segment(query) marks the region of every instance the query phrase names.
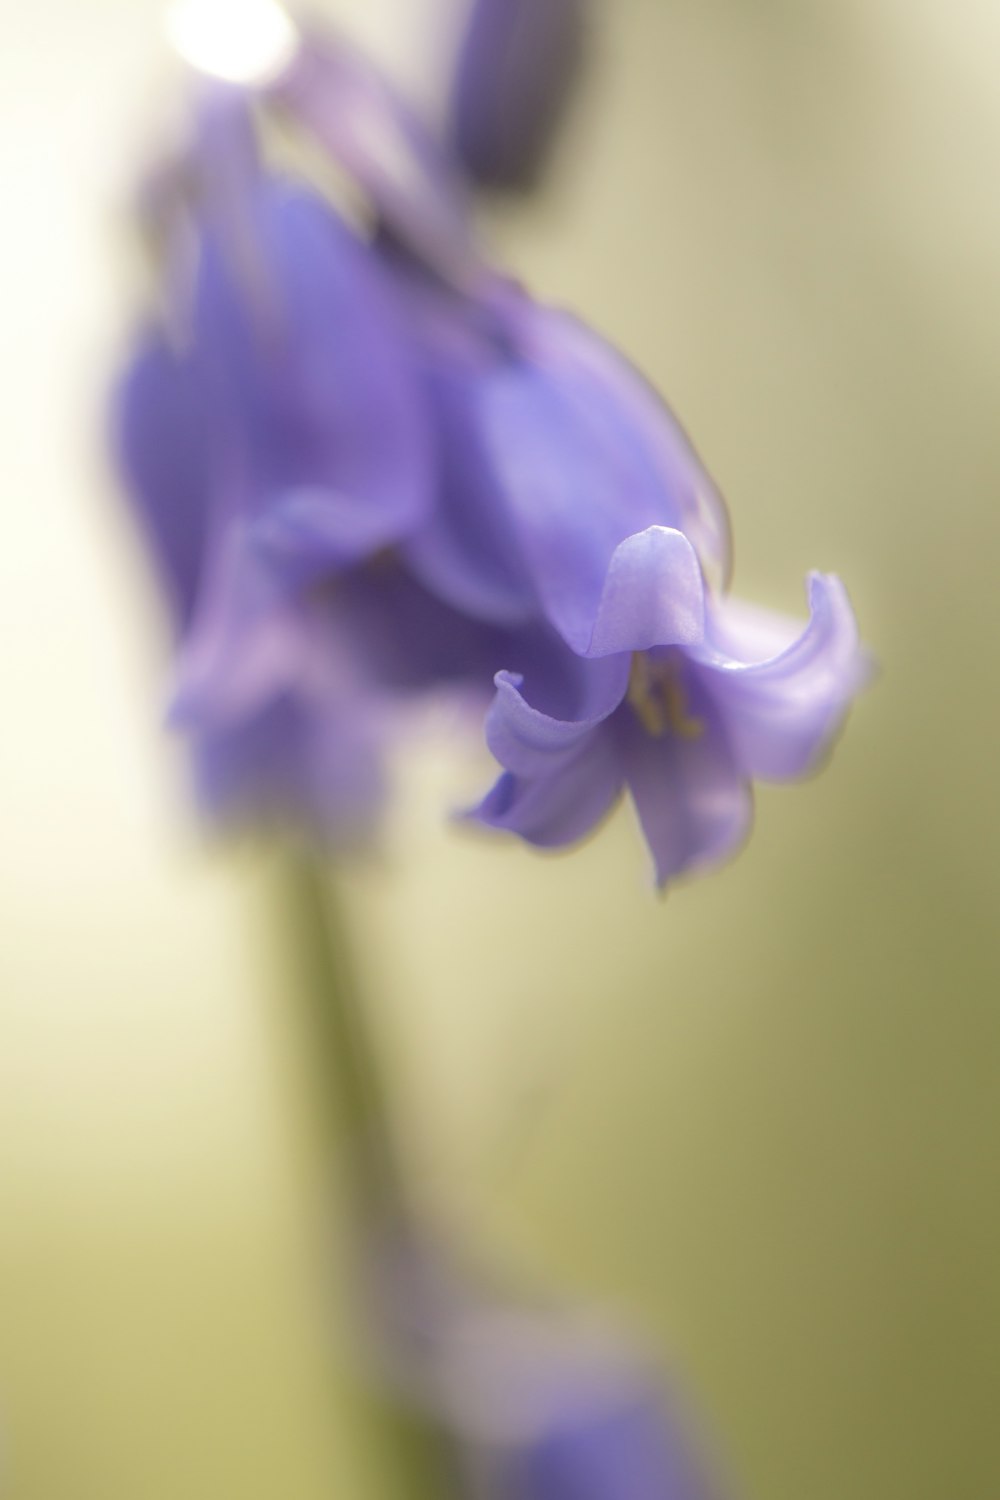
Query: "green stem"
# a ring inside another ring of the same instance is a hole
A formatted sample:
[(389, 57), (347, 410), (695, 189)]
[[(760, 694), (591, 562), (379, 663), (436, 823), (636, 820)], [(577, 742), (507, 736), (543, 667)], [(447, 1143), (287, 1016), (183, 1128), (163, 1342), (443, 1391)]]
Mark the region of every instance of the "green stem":
[(285, 878), (288, 927), (310, 1034), (318, 1055), (317, 1073), (323, 1089), (323, 1103), (331, 1127), (348, 1146), (348, 1157), (361, 1212), (384, 1219), (406, 1221), (410, 1214), (385, 1091), (367, 1023), (347, 939), (345, 922), (330, 895), (315, 857), (297, 848), (285, 854)]
[[(284, 852), (283, 895), (289, 938), (300, 993), (307, 1009), (308, 1036), (318, 1054), (317, 1076), (329, 1128), (346, 1152), (352, 1192), (351, 1208), (359, 1220), (361, 1245), (379, 1235), (398, 1236), (402, 1242), (419, 1240), (419, 1226), (410, 1201), (376, 1053), (370, 1034), (341, 915), (329, 892), (317, 859), (306, 851), (292, 847)], [(439, 1500), (454, 1493), (453, 1456), (444, 1431), (425, 1416), (384, 1396), (374, 1406), (379, 1449), (391, 1458), (407, 1500), (425, 1496)]]

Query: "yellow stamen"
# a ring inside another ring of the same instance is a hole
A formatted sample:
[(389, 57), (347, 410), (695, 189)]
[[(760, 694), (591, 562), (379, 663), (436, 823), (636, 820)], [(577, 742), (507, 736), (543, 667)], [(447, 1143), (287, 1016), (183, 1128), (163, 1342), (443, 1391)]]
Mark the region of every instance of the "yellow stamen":
[(633, 653), (626, 698), (646, 732), (655, 738), (661, 738), (669, 731), (681, 739), (691, 741), (700, 738), (705, 729), (704, 721), (689, 713), (687, 700), (677, 662), (671, 657), (653, 659), (646, 653)]
[(655, 737), (662, 737), (670, 724), (664, 704), (660, 699), (657, 692), (658, 686), (649, 657), (645, 653), (635, 652), (632, 658), (626, 698), (646, 732)]

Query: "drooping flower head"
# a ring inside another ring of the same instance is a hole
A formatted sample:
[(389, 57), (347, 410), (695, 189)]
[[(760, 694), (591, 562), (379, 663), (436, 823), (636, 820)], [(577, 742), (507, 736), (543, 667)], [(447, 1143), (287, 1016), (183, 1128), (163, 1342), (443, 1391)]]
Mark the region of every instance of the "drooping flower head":
[[(166, 316), (144, 328), (117, 393), (117, 431), (124, 472), (172, 602), (178, 630), (173, 719), (191, 737), (206, 799), (216, 810), (287, 812), (334, 832), (366, 822), (381, 800), (378, 750), (397, 721), (398, 702), (458, 684), (495, 692), (485, 737), (503, 772), (472, 818), (543, 847), (563, 847), (588, 834), (624, 791), (634, 800), (660, 884), (732, 852), (750, 827), (752, 780), (795, 778), (819, 763), (867, 670), (845, 591), (835, 578), (813, 575), (805, 628), (731, 601), (729, 519), (716, 487), (671, 412), (625, 359), (571, 316), (539, 305), (491, 266), (476, 242), (456, 163), (382, 78), (349, 48), (308, 37), (280, 76), (259, 91), (199, 88), (189, 139), (149, 191), (160, 234)], [(314, 187), (269, 165), (258, 134), (272, 112), (319, 143), (351, 178), (361, 203), (346, 214)]]
[(505, 773), (473, 815), (476, 821), (543, 847), (565, 847), (589, 832), (626, 790), (635, 804), (660, 883), (731, 854), (750, 830), (752, 780), (793, 780), (821, 763), (869, 669), (845, 592), (838, 579), (816, 574), (810, 580), (808, 626), (736, 603), (727, 594), (731, 557), (728, 517), (719, 493), (672, 414), (628, 363), (571, 317), (538, 306), (508, 284), (496, 283), (486, 333), (431, 288), (409, 287), (410, 310), (428, 369), (438, 429), (456, 434), (448, 449), (455, 479), (440, 489), (436, 509), (407, 545), (412, 565), (427, 584), (468, 612), (509, 625), (509, 669), (500, 672), (485, 734)]

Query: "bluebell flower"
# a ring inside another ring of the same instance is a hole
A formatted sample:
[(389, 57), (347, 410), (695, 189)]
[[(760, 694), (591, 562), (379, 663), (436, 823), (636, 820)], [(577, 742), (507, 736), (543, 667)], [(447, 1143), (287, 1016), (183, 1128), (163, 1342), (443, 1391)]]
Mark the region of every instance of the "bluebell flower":
[[(220, 569), (211, 557), (222, 518), (213, 510), (217, 441), (216, 410), (207, 397), (196, 350), (173, 352), (159, 333), (149, 334), (139, 343), (119, 390), (116, 406), (120, 455), (135, 510), (159, 573), (181, 647), (195, 785), (202, 807), (227, 825), (263, 820), (298, 822), (339, 843), (359, 841), (373, 821), (382, 798), (382, 715), (372, 693), (359, 691), (360, 677), (342, 658), (316, 604), (300, 610), (274, 593), (244, 644), (233, 615), (221, 609), (216, 595), (205, 605), (202, 592), (207, 576), (218, 590)], [(198, 614), (208, 608), (208, 629)]]
[(583, 657), (566, 650), (555, 666), (526, 659), (523, 671), (501, 672), (485, 728), (489, 746), (505, 770), (472, 816), (489, 827), (509, 831), (542, 848), (570, 845), (591, 831), (627, 789), (652, 854), (658, 885), (727, 857), (743, 842), (752, 823), (752, 781), (794, 779), (817, 767), (829, 747), (868, 671), (846, 592), (835, 576), (812, 574), (809, 583), (811, 618), (803, 630), (792, 620), (707, 594), (699, 583), (691, 547), (679, 532), (654, 527), (624, 542), (614, 556), (593, 634), (607, 653)]
[(128, 470), (156, 467), (157, 506), (164, 509), (170, 490), (192, 489), (191, 467), (199, 465), (200, 498), (190, 505), (202, 519), (199, 606), (191, 636), (225, 635), (226, 619), (238, 614), (241, 643), (251, 615), (263, 615), (266, 599), (305, 587), (382, 552), (416, 527), (433, 503), (426, 427), (396, 320), (393, 295), (379, 264), (353, 230), (319, 196), (263, 170), (256, 160), (245, 99), (220, 91), (202, 112), (187, 195), (174, 205), (174, 234), (190, 267), (190, 287), (167, 332), (146, 334), (120, 388), (121, 438)]
[(499, 278), (473, 312), (424, 278), (410, 274), (402, 285), (420, 374), (442, 450), (436, 506), (404, 547), (409, 563), (426, 585), (472, 616), (507, 625), (507, 661), (486, 726), (487, 743), (506, 771), (472, 817), (543, 847), (563, 847), (588, 833), (628, 788), (653, 854), (658, 883), (720, 859), (738, 847), (751, 825), (751, 781), (799, 777), (819, 763), (865, 677), (866, 664), (845, 592), (836, 579), (817, 575), (810, 581), (811, 622), (802, 634), (794, 622), (740, 606), (725, 593), (732, 561), (727, 513), (717, 489), (673, 415), (628, 363), (574, 319), (537, 305)]
[[(381, 559), (423, 520), (432, 503), (430, 439), (388, 275), (362, 239), (318, 196), (261, 168), (244, 96), (219, 89), (202, 101), (192, 148), (156, 185), (168, 305), (166, 319), (139, 334), (114, 398), (115, 438), (129, 492), (169, 598), (178, 638), (171, 719), (190, 737), (201, 800), (219, 818), (292, 815), (341, 840), (369, 822), (381, 798), (381, 746), (395, 720), (386, 697), (476, 675), (485, 684), (496, 663), (475, 631), (447, 616), (447, 608)], [(393, 632), (406, 651), (374, 648)]]
[(498, 695), (486, 722), (487, 741), (506, 772), (473, 817), (544, 847), (562, 847), (589, 833), (627, 787), (653, 854), (658, 884), (723, 857), (737, 847), (750, 827), (753, 779), (791, 779), (818, 765), (866, 676), (866, 662), (843, 586), (818, 574), (810, 582), (811, 623), (801, 635), (795, 623), (738, 605), (725, 592), (731, 565), (728, 519), (720, 495), (673, 416), (626, 361), (574, 320), (510, 293), (503, 307), (509, 344), (480, 354), (478, 373), (460, 389), (465, 427), (474, 435), (479, 478), (462, 489), (463, 526), (444, 526), (441, 505), (416, 541), (425, 573), (441, 589), (480, 583), (480, 607), (495, 596), (497, 557), (507, 557), (506, 583), (517, 586), (523, 613), (541, 620), (544, 629), (510, 646), (521, 655), (497, 679)]
[(505, 623), (544, 620), (560, 631), (574, 651), (590, 651), (587, 611), (592, 610), (617, 546), (652, 524), (674, 528), (690, 540), (704, 571), (723, 582), (731, 569), (728, 514), (717, 489), (670, 410), (626, 361), (573, 317), (534, 303), (515, 285), (496, 276), (473, 305), (412, 274), (398, 280), (437, 447), (438, 483), (434, 508), (406, 544), (407, 556), (428, 585), (471, 614)]
[(585, 51), (588, 0), (472, 0), (458, 55), (451, 103), (450, 134), (457, 156), (471, 179), (484, 187), (524, 190), (535, 186), (541, 176), (579, 74)]
[(485, 708), (488, 682), (504, 652), (495, 629), (460, 616), (419, 584), (397, 560), (381, 552), (361, 564), (308, 576), (307, 587), (292, 587), (272, 538), (258, 539), (246, 517), (222, 503), (213, 484), (219, 441), (218, 408), (206, 394), (197, 348), (174, 352), (158, 332), (147, 333), (138, 345), (117, 393), (118, 446), (132, 501), (169, 602), (178, 641), (171, 718), (190, 740), (198, 798), (206, 811), (222, 823), (292, 821), (339, 845), (359, 843), (373, 829), (385, 795), (384, 750), (401, 729), (404, 706), (442, 687), (459, 688)]
[(369, 694), (341, 685), (339, 691), (305, 683), (274, 692), (230, 724), (198, 730), (191, 742), (194, 789), (199, 806), (215, 823), (228, 828), (294, 827), (311, 839), (342, 850), (364, 848), (374, 837), (387, 792), (385, 753), (390, 731), (383, 706)]
[(537, 594), (495, 477), (481, 418), (481, 399), (486, 383), (516, 357), (504, 305), (513, 293), (509, 284), (492, 274), (475, 298), (459, 297), (412, 261), (383, 246), (380, 253), (396, 289), (399, 311), (406, 325), (412, 367), (422, 395), (435, 476), (434, 503), (421, 524), (400, 545), (408, 565), (425, 586), (471, 619), (509, 627), (523, 626), (538, 617)]

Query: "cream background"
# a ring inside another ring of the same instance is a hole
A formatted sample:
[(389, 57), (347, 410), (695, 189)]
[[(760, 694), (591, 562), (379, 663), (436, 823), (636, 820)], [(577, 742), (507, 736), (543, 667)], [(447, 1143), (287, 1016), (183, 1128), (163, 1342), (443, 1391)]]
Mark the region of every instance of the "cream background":
[[(480, 775), (427, 752), (402, 775), (407, 788), (382, 862), (347, 881), (383, 1034), (428, 1192), (475, 1237), (578, 1293), (623, 1308), (695, 1392), (720, 1436), (737, 1494), (760, 1500), (979, 1500), (1000, 1490), (995, 1408), (1000, 1379), (998, 1119), (996, 571), (998, 515), (1000, 13), (988, 1), (615, 0), (565, 171), (544, 205), (493, 220), (493, 240), (541, 293), (577, 308), (621, 343), (666, 390), (731, 498), (737, 538), (737, 587), (786, 609), (800, 607), (802, 573), (815, 565), (842, 571), (884, 670), (823, 779), (760, 796), (758, 833), (739, 863), (658, 903), (646, 893), (644, 855), (626, 813), (574, 857), (554, 860), (473, 842), (444, 827), (439, 810)], [(383, 1494), (339, 1337), (327, 1338), (313, 1238), (325, 1192), (269, 871), (261, 857), (212, 851), (185, 814), (181, 771), (158, 728), (159, 623), (101, 454), (101, 398), (134, 282), (118, 215), (137, 139), (172, 90), (151, 4), (132, 0), (4, 0), (0, 76), (0, 372), (4, 545), (0, 553), (0, 830), (0, 1450), (13, 1500), (193, 1500)], [(352, 20), (427, 91), (439, 20), (423, 5), (366, 0)]]

